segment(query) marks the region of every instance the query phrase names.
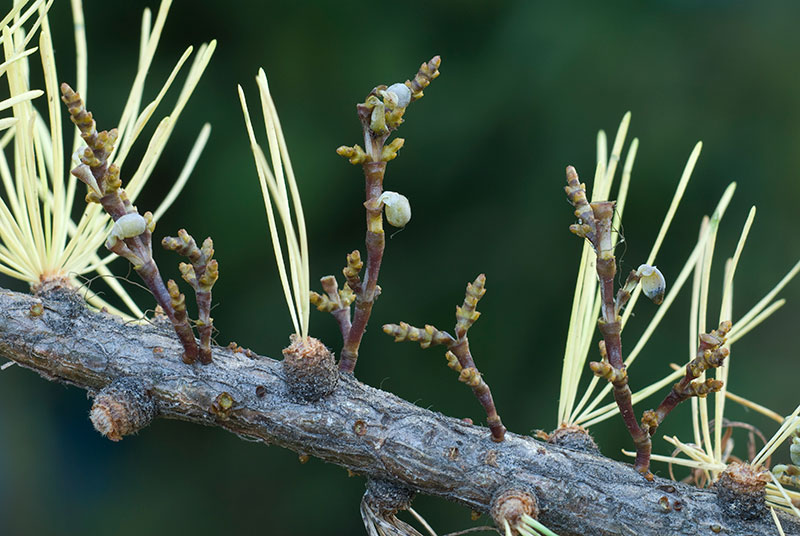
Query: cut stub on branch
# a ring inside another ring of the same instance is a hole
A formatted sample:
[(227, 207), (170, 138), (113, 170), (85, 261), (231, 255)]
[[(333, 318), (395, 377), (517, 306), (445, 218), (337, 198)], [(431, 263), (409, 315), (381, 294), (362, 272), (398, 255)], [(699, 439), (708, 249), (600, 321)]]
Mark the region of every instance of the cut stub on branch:
[(119, 441), (125, 436), (136, 433), (150, 424), (157, 413), (157, 406), (143, 382), (134, 378), (123, 378), (112, 382), (96, 394), (90, 413), (90, 420), (97, 431), (112, 441)]
[(523, 523), (523, 518), (526, 516), (537, 518), (539, 514), (539, 507), (535, 496), (532, 491), (516, 489), (508, 489), (498, 492), (493, 501), (491, 512), (492, 517), (495, 523), (500, 530), (504, 529), (506, 525), (515, 530)]
[(543, 434), (543, 438), (549, 443), (568, 449), (595, 453), (599, 453), (599, 448), (592, 437), (586, 429), (578, 425), (571, 424), (569, 425), (563, 423), (555, 430), (549, 434)]
[(487, 425), (490, 429), (492, 440), (498, 442), (503, 441), (506, 430), (496, 409), (490, 389), (477, 368), (469, 348), (468, 331), (481, 314), (475, 309), (478, 302), (485, 293), (485, 274), (480, 274), (473, 283), (468, 283), (464, 303), (456, 308), (456, 337), (431, 325), (427, 325), (423, 328), (417, 328), (405, 322), (383, 325), (383, 331), (394, 338), (395, 342), (411, 341), (418, 342), (423, 349), (431, 346), (442, 345), (448, 348), (446, 355), (449, 367), (459, 374), (459, 380), (471, 387), (487, 414)]
[(307, 402), (314, 402), (332, 393), (338, 383), (338, 372), (333, 353), (319, 340), (310, 336), (305, 338), (292, 334), (291, 339), (291, 344), (283, 350), (284, 359), (282, 363), (288, 385), (291, 393), (297, 398)]
[(766, 484), (771, 481), (768, 470), (761, 468), (755, 468), (747, 464), (732, 463), (722, 472), (712, 488), (717, 492), (718, 503), (725, 513), (732, 517), (747, 520), (759, 518), (767, 513), (766, 501)]

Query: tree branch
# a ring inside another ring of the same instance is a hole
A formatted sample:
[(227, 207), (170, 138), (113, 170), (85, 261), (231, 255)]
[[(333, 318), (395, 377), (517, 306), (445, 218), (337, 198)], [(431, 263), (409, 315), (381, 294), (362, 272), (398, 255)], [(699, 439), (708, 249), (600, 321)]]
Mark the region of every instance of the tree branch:
[[(725, 516), (714, 491), (702, 490), (659, 478), (649, 483), (631, 467), (593, 453), (568, 450), (509, 433), (503, 443), (491, 442), (487, 430), (410, 404), (393, 395), (365, 385), (343, 373), (333, 394), (315, 403), (299, 403), (290, 396), (279, 361), (215, 347), (213, 363), (203, 366), (183, 364), (180, 358), (183, 351), (169, 325), (128, 325), (110, 315), (88, 311), (81, 300), (64, 290), (55, 290), (40, 297), (0, 290), (0, 354), (50, 380), (74, 385), (94, 393), (121, 378), (134, 378), (148, 389), (160, 416), (219, 427), (248, 438), (277, 445), (339, 465), (361, 475), (393, 482), (417, 492), (442, 497), (482, 512), (489, 512), (495, 495), (510, 488), (534, 491), (540, 511), (540, 520), (561, 535), (729, 535), (772, 534), (776, 532), (768, 513), (750, 522)], [(780, 516), (786, 534), (800, 534), (800, 524), (786, 516)], [(220, 411), (220, 399), (233, 400), (229, 411)]]

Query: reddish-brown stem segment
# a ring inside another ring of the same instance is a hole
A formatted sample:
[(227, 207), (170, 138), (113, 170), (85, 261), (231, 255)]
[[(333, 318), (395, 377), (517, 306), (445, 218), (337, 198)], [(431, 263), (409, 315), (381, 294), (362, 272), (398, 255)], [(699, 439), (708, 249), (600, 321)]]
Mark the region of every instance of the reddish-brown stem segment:
[(365, 331), (378, 291), (377, 282), (385, 246), (385, 235), (383, 230), (381, 205), (377, 200), (383, 190), (383, 179), (387, 162), (368, 162), (363, 165), (365, 175), (366, 211), (367, 230), (366, 235), (366, 243), (367, 259), (364, 280), (359, 291), (356, 295), (355, 310), (351, 326), (345, 338), (340, 360), (339, 367), (342, 372), (353, 373), (356, 363), (361, 340)]
[(491, 437), (493, 441), (500, 442), (504, 440), (506, 430), (497, 411), (489, 386), (483, 379), (476, 367), (469, 348), (469, 344), (468, 340), (465, 339), (455, 342), (447, 347), (457, 358), (462, 368), (462, 376), (466, 370), (474, 371), (474, 381), (463, 379), (470, 387), (484, 409), (487, 415), (487, 425), (491, 432)]
[(448, 349), (446, 355), (449, 367), (459, 373), (459, 380), (465, 383), (471, 388), (487, 414), (487, 424), (491, 431), (492, 441), (499, 442), (504, 440), (506, 430), (497, 411), (490, 389), (477, 368), (470, 350), (467, 332), (481, 314), (476, 311), (477, 303), (485, 293), (485, 274), (480, 274), (473, 283), (468, 283), (463, 304), (456, 308), (456, 337), (427, 324), (423, 330), (403, 322), (396, 324), (387, 324), (383, 326), (384, 332), (394, 337), (396, 342), (407, 341), (417, 341), (423, 349), (435, 345), (445, 345)]
[[(593, 241), (597, 255), (596, 269), (600, 283), (602, 317), (598, 323), (603, 336), (609, 364), (618, 371), (625, 371), (625, 365), (622, 357), (621, 338), (621, 325), (616, 308), (614, 286), (616, 271), (616, 261), (614, 255), (614, 246), (611, 240), (611, 224), (614, 212), (615, 202), (600, 202), (590, 204), (595, 221), (595, 231)], [(638, 423), (632, 404), (632, 395), (628, 382), (627, 374), (618, 374), (612, 381), (614, 398), (618, 406), (624, 422), (634, 442), (637, 453), (634, 467), (642, 473), (649, 476), (649, 465), (651, 449), (650, 436)]]
[[(88, 148), (81, 157), (82, 166), (75, 168), (71, 173), (89, 186), (87, 200), (98, 202), (115, 222), (125, 215), (138, 212), (131, 204), (119, 180), (119, 167), (114, 164), (108, 165), (108, 159), (117, 138), (116, 128), (109, 132), (98, 132), (92, 114), (87, 111), (81, 98), (67, 83), (61, 84), (62, 100), (67, 107), (72, 121), (79, 129)], [(149, 226), (140, 235), (122, 239), (112, 238), (107, 244), (111, 251), (128, 259), (151, 291), (154, 297), (172, 323), (185, 351), (183, 358), (185, 362), (192, 363), (197, 359), (198, 348), (188, 321), (178, 315), (172, 305), (169, 293), (152, 258), (152, 243), (151, 239), (152, 217), (145, 214)], [(86, 166), (91, 171), (90, 175), (86, 173)]]
[(655, 411), (647, 411), (643, 417), (643, 428), (648, 428), (651, 436), (653, 435), (664, 418), (680, 403), (693, 396), (704, 397), (709, 393), (718, 391), (722, 386), (722, 381), (714, 379), (707, 379), (703, 381), (695, 381), (706, 369), (719, 367), (729, 354), (728, 348), (724, 347), (726, 335), (731, 328), (731, 321), (726, 321), (721, 323), (718, 329), (708, 333), (700, 334), (696, 358), (687, 364), (685, 368), (686, 372), (683, 378), (673, 386), (671, 390)]
[(349, 304), (343, 301), (338, 289), (338, 285), (335, 277), (331, 276), (327, 276), (320, 279), (323, 290), (331, 301), (338, 305), (331, 313), (337, 321), (339, 325), (343, 340), (346, 339), (351, 327), (350, 311)]
[(568, 166), (566, 193), (581, 223), (571, 227), (572, 232), (591, 241), (597, 256), (596, 266), (601, 296), (601, 317), (597, 323), (604, 339), (607, 363), (604, 368), (601, 364), (593, 364), (592, 368), (596, 373), (605, 377), (612, 383), (614, 397), (624, 422), (634, 442), (637, 453), (634, 467), (650, 480), (649, 466), (651, 450), (650, 434), (638, 424), (632, 405), (632, 396), (622, 356), (621, 339), (621, 325), (614, 290), (614, 283), (616, 272), (616, 262), (612, 237), (612, 224), (615, 202), (611, 201), (588, 203), (584, 185), (579, 182), (577, 173), (572, 166)]

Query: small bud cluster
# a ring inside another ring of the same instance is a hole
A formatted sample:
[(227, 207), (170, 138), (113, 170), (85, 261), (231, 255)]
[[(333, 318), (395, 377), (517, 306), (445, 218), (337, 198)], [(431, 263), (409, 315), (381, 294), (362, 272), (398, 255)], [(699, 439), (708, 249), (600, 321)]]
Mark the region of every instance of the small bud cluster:
[[(165, 237), (162, 241), (162, 245), (165, 249), (172, 250), (189, 259), (191, 263), (180, 263), (179, 267), (182, 277), (195, 291), (198, 313), (198, 319), (196, 323), (200, 337), (199, 361), (205, 364), (211, 363), (211, 338), (213, 330), (213, 320), (210, 315), (212, 296), (211, 291), (219, 276), (219, 269), (217, 260), (212, 258), (214, 254), (213, 240), (209, 237), (204, 240), (202, 247), (198, 247), (193, 237), (184, 229), (179, 229), (177, 237)], [(173, 280), (168, 280), (168, 287), (172, 293), (172, 287), (177, 293), (177, 286)]]

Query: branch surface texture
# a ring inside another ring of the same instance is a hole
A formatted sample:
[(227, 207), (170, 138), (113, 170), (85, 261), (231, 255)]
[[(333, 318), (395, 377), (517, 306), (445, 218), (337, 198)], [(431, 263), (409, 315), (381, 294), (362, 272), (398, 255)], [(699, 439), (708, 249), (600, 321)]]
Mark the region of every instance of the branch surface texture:
[[(216, 347), (212, 364), (201, 366), (181, 363), (182, 349), (168, 325), (131, 325), (107, 314), (90, 312), (78, 297), (60, 289), (36, 296), (0, 290), (0, 354), (48, 379), (86, 389), (93, 395), (116, 380), (134, 380), (145, 387), (156, 405), (157, 416), (220, 427), (241, 436), (317, 457), (373, 479), (387, 480), (416, 492), (442, 497), (487, 514), (495, 497), (509, 488), (531, 490), (538, 500), (541, 521), (560, 535), (629, 535), (646, 536), (723, 534), (729, 536), (778, 534), (768, 513), (748, 522), (725, 515), (716, 493), (658, 478), (650, 483), (631, 467), (594, 453), (569, 450), (510, 433), (502, 443), (491, 442), (487, 430), (416, 406), (391, 394), (360, 383), (350, 375), (342, 374), (334, 393), (314, 403), (301, 403), (291, 396), (279, 361)], [(786, 535), (800, 535), (800, 524), (786, 516), (780, 515)]]

